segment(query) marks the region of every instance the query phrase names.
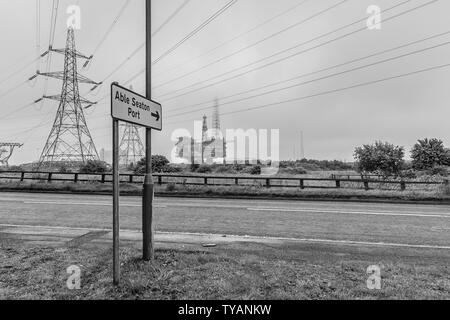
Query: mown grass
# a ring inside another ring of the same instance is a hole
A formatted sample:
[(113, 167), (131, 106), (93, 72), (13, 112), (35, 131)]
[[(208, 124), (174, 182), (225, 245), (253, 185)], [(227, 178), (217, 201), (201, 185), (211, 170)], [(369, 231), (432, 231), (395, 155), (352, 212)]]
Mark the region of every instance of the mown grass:
[[(192, 248), (163, 248), (156, 250), (156, 260), (152, 263), (145, 263), (140, 258), (140, 252), (136, 247), (128, 246), (121, 250), (121, 285), (115, 288), (111, 282), (111, 250), (105, 247), (94, 246), (79, 248), (32, 247), (2, 242), (0, 246), (0, 299), (205, 299), (411, 299), (450, 299), (450, 267), (443, 261), (437, 263), (423, 261), (401, 262), (387, 258), (368, 258), (342, 259), (337, 256), (304, 260), (298, 252), (267, 247), (254, 249), (251, 244), (245, 244), (240, 247), (211, 249), (207, 250)], [(378, 264), (382, 271), (382, 290), (369, 290), (366, 283), (368, 276), (366, 272), (368, 265)], [(81, 266), (81, 290), (69, 290), (65, 284), (69, 276), (65, 270), (71, 265)]]

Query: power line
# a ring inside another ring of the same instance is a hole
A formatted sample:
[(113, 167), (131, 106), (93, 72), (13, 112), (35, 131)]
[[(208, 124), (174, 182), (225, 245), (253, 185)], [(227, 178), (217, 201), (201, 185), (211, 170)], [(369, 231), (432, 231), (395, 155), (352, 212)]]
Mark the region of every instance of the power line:
[(18, 84), (12, 88), (8, 89), (7, 91), (0, 95), (0, 98), (2, 98), (12, 93), (26, 83), (29, 80), (25, 80), (27, 81), (24, 81)]
[(41, 7), (41, 5), (40, 0), (37, 0), (36, 3), (36, 56), (38, 57), (37, 61), (36, 70), (39, 70), (40, 63), (41, 45), (40, 35), (41, 31), (40, 29), (41, 21), (41, 16), (40, 18), (41, 12), (40, 13)]
[(195, 29), (174, 45), (169, 49), (158, 57), (152, 64), (156, 64), (160, 61), (178, 48), (184, 43), (201, 31), (203, 29), (217, 18), (225, 12), (239, 0), (232, 0), (229, 2), (223, 7)]
[(96, 85), (89, 90), (92, 91), (99, 87), (101, 85), (108, 79), (111, 77), (117, 72), (130, 60), (136, 55), (138, 54), (140, 50), (141, 50), (145, 47), (145, 43), (143, 43), (137, 48), (123, 61), (111, 72), (99, 83), (101, 84)]
[(206, 52), (199, 55), (194, 58), (187, 60), (182, 63), (160, 73), (155, 75), (155, 78), (162, 74), (166, 73), (179, 68), (199, 59), (232, 42), (244, 36), (277, 19), (286, 14), (290, 13), (294, 10), (300, 6), (304, 5), (309, 0), (305, 0), (300, 2), (278, 14), (268, 19), (246, 31), (241, 33), (234, 37), (223, 42), (219, 45), (211, 49)]
[(39, 57), (35, 58), (31, 61), (27, 63), (17, 71), (14, 72), (10, 74), (6, 77), (4, 79), (0, 80), (0, 84), (1, 84), (9, 80), (18, 74), (25, 70), (33, 64), (40, 59), (40, 55)]
[[(404, 48), (417, 44), (446, 35), (450, 34), (450, 30), (445, 32), (441, 33), (427, 37), (422, 39), (407, 43), (402, 45), (387, 49), (379, 51), (375, 53), (358, 58), (350, 60), (346, 62), (335, 65), (307, 73), (304, 73), (297, 76), (266, 85), (248, 90), (243, 91), (233, 94), (226, 96), (221, 97), (220, 100), (231, 98), (263, 89), (271, 87), (288, 82), (309, 76), (341, 67), (384, 54)], [(187, 106), (184, 106), (170, 110), (169, 113), (179, 110), (184, 110), (189, 108), (203, 105), (213, 103), (209, 100), (204, 102)], [(227, 103), (221, 103), (224, 104), (229, 104)]]
[[(99, 85), (92, 87), (90, 91), (94, 90), (100, 86), (108, 79), (111, 77), (122, 68), (122, 67), (145, 47), (145, 42), (144, 42), (136, 48), (127, 58), (123, 61), (109, 74), (101, 81)], [(152, 35), (152, 37), (162, 30), (164, 26), (166, 26), (190, 1), (191, 0), (186, 0), (181, 6), (176, 9), (174, 13), (169, 16), (162, 24)], [(145, 70), (140, 71), (143, 73)]]
[(312, 20), (317, 17), (328, 12), (345, 3), (350, 0), (343, 0), (318, 12), (302, 20), (280, 30), (267, 36), (262, 39), (235, 51), (225, 56), (218, 59), (192, 71), (186, 73), (171, 80), (162, 83), (153, 87), (153, 89), (157, 89), (171, 83), (184, 78), (225, 60), (245, 51), (246, 50), (258, 45), (275, 37), (294, 28), (302, 25), (307, 22)]
[[(138, 77), (144, 74), (145, 70), (141, 70), (123, 83), (124, 86), (129, 84), (130, 83)], [(109, 93), (105, 95), (98, 100), (96, 101), (95, 106), (96, 107), (100, 105), (104, 105), (99, 103), (100, 102), (104, 100), (109, 97), (110, 97), (110, 95)], [(84, 108), (84, 109), (88, 109), (95, 105), (89, 105)]]
[(185, 0), (167, 19), (153, 32), (151, 36), (153, 37), (155, 36), (178, 14), (191, 0)]
[[(251, 96), (235, 100), (228, 102), (220, 104), (225, 105), (243, 101), (259, 97), (278, 92), (309, 84), (319, 81), (346, 74), (384, 63), (389, 62), (413, 55), (442, 47), (450, 44), (450, 41), (448, 41), (443, 43), (415, 51), (389, 58), (379, 61), (347, 70), (329, 75), (306, 81), (300, 83), (285, 87), (269, 91), (264, 93)], [(210, 109), (214, 107), (208, 107), (179, 113), (169, 117), (175, 117), (183, 115), (202, 110)]]
[(15, 108), (12, 112), (8, 113), (7, 114), (2, 116), (2, 120), (4, 120), (8, 119), (8, 117), (20, 111), (21, 111), (34, 104), (36, 102), (31, 102), (33, 103), (29, 103), (18, 108)]
[[(294, 102), (330, 94), (349, 90), (357, 88), (371, 85), (397, 79), (406, 77), (418, 74), (431, 71), (445, 68), (450, 67), (450, 63), (446, 64), (440, 65), (427, 68), (407, 73), (389, 77), (367, 82), (362, 83), (350, 86), (327, 91), (322, 92), (315, 94), (304, 96), (272, 103), (262, 105), (243, 109), (222, 113), (221, 116), (225, 115), (229, 115), (249, 111), (266, 108), (273, 106)], [(166, 125), (178, 123), (183, 122), (189, 119), (184, 119), (186, 120), (166, 123)]]
[(124, 14), (125, 10), (130, 3), (131, 0), (126, 0), (122, 7), (121, 8), (118, 14), (113, 21), (93, 51), (91, 55), (89, 61), (88, 59), (82, 68), (86, 68), (89, 63), (94, 57), (100, 48), (106, 40), (121, 17)]
[[(47, 57), (46, 72), (47, 74), (50, 70), (52, 59), (52, 50), (54, 42), (58, 12), (59, 4), (59, 0), (53, 0), (52, 10), (51, 23), (49, 41), (49, 47), (47, 53)], [(44, 97), (47, 93), (48, 87), (48, 76), (45, 77), (44, 88)], [(41, 105), (41, 109), (45, 103), (45, 99), (43, 99)]]
[[(292, 58), (334, 42), (343, 39), (360, 32), (367, 30), (367, 27), (364, 27), (324, 42), (314, 46), (268, 63), (238, 74), (192, 90), (161, 100), (164, 101), (169, 101), (194, 92), (217, 85), (242, 76), (278, 63)], [(170, 95), (175, 93), (215, 79), (234, 72), (248, 67), (263, 61), (269, 59), (306, 44), (329, 35), (346, 28), (366, 20), (366, 17), (359, 20), (309, 40), (296, 45), (290, 48), (286, 49), (267, 57), (258, 60), (213, 77), (209, 78), (190, 85), (159, 96), (160, 99), (165, 96)], [(383, 24), (394, 19), (407, 14), (411, 12), (432, 4), (440, 0), (433, 0), (419, 6), (407, 10), (388, 18), (384, 19)], [(408, 0), (382, 11), (385, 12), (391, 10), (413, 0)]]

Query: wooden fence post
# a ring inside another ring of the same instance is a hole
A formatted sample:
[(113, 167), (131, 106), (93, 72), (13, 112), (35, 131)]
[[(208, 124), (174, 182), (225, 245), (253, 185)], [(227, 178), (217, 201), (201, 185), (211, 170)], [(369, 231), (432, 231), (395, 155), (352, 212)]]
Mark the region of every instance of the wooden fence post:
[(158, 184), (161, 185), (162, 185), (162, 177), (160, 174), (158, 177)]
[(25, 172), (21, 172), (21, 180), (19, 181), (23, 182), (25, 178)]
[(105, 183), (106, 179), (106, 175), (104, 174), (102, 174), (101, 181), (101, 183)]
[(271, 187), (270, 178), (267, 178), (266, 181), (266, 187), (269, 188)]
[(74, 183), (78, 183), (79, 175), (79, 173), (75, 173), (74, 176)]
[(369, 182), (368, 181), (364, 181), (364, 187), (366, 191), (369, 190)]
[(208, 185), (208, 179), (206, 176), (204, 179), (204, 185)]
[(52, 181), (52, 173), (50, 173), (52, 172), (48, 173), (48, 177), (47, 181), (50, 182)]
[(341, 186), (340, 180), (336, 180), (335, 183), (336, 181), (336, 188), (340, 188)]
[(400, 183), (401, 191), (405, 191), (406, 189), (406, 185), (405, 181), (401, 181)]
[(304, 190), (303, 189), (305, 188), (304, 184), (304, 180), (302, 179), (300, 179), (300, 189)]
[(130, 174), (129, 177), (129, 182), (130, 184), (133, 183), (133, 174)]

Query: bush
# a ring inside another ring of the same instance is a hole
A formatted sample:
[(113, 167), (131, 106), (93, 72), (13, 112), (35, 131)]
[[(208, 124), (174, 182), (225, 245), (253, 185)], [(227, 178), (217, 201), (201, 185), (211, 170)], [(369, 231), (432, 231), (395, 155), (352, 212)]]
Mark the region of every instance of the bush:
[(58, 172), (61, 173), (69, 173), (70, 171), (69, 167), (65, 164), (61, 164), (58, 169)]
[(4, 166), (0, 167), (0, 171), (15, 171), (19, 172), (24, 171), (22, 167), (20, 166), (13, 165), (11, 166)]
[(260, 175), (261, 173), (261, 166), (257, 165), (253, 166), (249, 166), (242, 170), (242, 173), (254, 175)]
[(169, 164), (163, 167), (162, 172), (167, 173), (178, 173), (183, 171), (183, 169), (181, 167)]
[(434, 138), (430, 139), (426, 138), (422, 140), (420, 140), (412, 147), (411, 154), (412, 162), (414, 169), (419, 170), (428, 170), (440, 166), (450, 165), (450, 150), (445, 148), (442, 140)]
[(436, 166), (432, 168), (428, 170), (427, 169), (427, 174), (432, 175), (438, 175), (443, 177), (447, 177), (448, 175), (448, 171), (447, 167), (443, 166)]
[(210, 166), (206, 164), (202, 164), (202, 166), (201, 164), (197, 170), (198, 173), (208, 173), (212, 172), (212, 170)]
[(403, 170), (401, 174), (403, 178), (412, 179), (416, 179), (417, 177), (417, 172), (415, 170), (409, 169), (407, 170)]
[(171, 192), (176, 190), (176, 184), (174, 183), (169, 183), (168, 185), (167, 183), (166, 190), (166, 191)]
[(235, 173), (235, 171), (234, 171), (232, 166), (222, 165), (220, 165), (215, 168), (215, 173)]
[(190, 170), (191, 172), (195, 172), (199, 169), (200, 165), (195, 163), (192, 163), (190, 166)]
[(290, 161), (280, 161), (280, 168), (292, 168), (301, 167), (307, 170), (313, 171), (326, 170), (330, 171), (347, 170), (352, 170), (354, 165), (337, 160), (328, 161), (330, 160), (300, 159), (302, 160)]
[(307, 174), (308, 172), (305, 168), (301, 167), (287, 167), (289, 168), (284, 168), (280, 171), (283, 173), (295, 175)]
[(378, 141), (373, 145), (363, 145), (365, 146), (355, 148), (354, 156), (357, 162), (357, 170), (362, 173), (372, 173), (381, 174), (385, 176), (398, 175), (401, 171), (404, 164), (404, 148), (385, 142)]
[(103, 161), (93, 160), (88, 160), (85, 164), (81, 166), (79, 172), (82, 173), (104, 173), (109, 171), (109, 169), (107, 163)]
[[(151, 159), (151, 162), (152, 172), (158, 173), (163, 172), (164, 168), (169, 164), (169, 160), (164, 156), (160, 155), (153, 155)], [(145, 173), (146, 163), (146, 158), (142, 158), (136, 165), (134, 169), (135, 174), (136, 173)]]

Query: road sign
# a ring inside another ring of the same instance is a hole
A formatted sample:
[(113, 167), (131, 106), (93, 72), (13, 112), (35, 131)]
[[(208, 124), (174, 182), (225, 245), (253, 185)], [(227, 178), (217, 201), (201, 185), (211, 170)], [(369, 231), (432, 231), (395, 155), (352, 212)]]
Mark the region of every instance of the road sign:
[[(146, 172), (143, 189), (143, 228), (142, 226), (144, 247), (143, 254), (144, 260), (149, 260), (153, 259), (153, 221), (152, 216), (153, 196), (154, 196), (151, 172), (151, 129), (162, 130), (162, 108), (160, 104), (149, 99), (121, 86), (116, 82), (111, 84), (111, 110), (113, 129), (113, 283), (118, 286), (120, 279), (119, 243), (120, 239), (119, 218), (119, 184), (120, 180), (119, 171), (119, 120), (146, 127)], [(147, 11), (150, 7), (150, 0), (147, 1)], [(151, 88), (151, 83), (147, 82), (147, 87)], [(147, 43), (147, 51), (150, 52), (149, 45)], [(152, 16), (149, 11), (148, 17)], [(152, 33), (148, 31), (148, 36)], [(148, 27), (152, 24), (148, 23)]]
[(161, 131), (162, 129), (162, 109), (161, 104), (148, 99), (147, 98), (121, 86), (114, 82), (111, 86), (111, 114), (114, 119), (123, 121)]

